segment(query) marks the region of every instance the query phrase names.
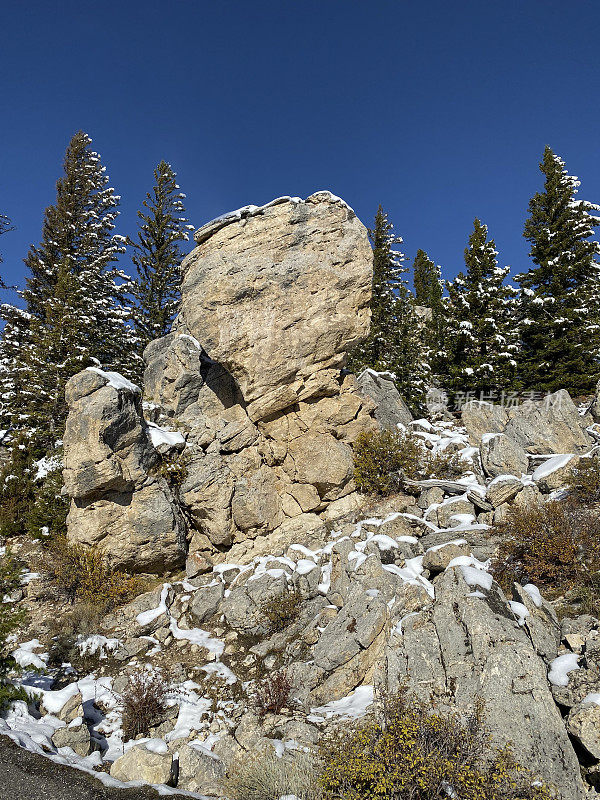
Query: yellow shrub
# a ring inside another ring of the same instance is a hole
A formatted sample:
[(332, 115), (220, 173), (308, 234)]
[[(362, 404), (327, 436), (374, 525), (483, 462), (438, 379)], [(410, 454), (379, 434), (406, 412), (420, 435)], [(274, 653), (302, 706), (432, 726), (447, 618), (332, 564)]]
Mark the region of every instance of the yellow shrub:
[(71, 602), (79, 600), (100, 608), (105, 612), (129, 601), (146, 588), (144, 580), (112, 568), (107, 562), (101, 551), (79, 545), (70, 545), (63, 535), (52, 540), (48, 549), (48, 562), (54, 581)]
[(456, 717), (433, 713), (420, 703), (408, 701), (405, 694), (401, 693), (389, 701), (382, 718), (370, 717), (359, 725), (347, 725), (330, 734), (322, 743), (321, 756), (323, 765), (320, 780), (324, 800), (446, 800), (451, 796), (464, 800), (523, 800), (532, 798), (547, 800), (553, 796), (548, 788), (534, 781), (531, 775), (515, 761), (509, 748), (494, 751), (478, 713), (462, 723)]

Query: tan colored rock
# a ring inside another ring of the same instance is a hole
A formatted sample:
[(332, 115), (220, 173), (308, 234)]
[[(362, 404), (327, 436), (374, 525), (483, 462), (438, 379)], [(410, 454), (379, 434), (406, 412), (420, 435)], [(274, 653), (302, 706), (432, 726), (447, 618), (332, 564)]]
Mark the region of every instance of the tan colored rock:
[(170, 491), (164, 479), (153, 480), (132, 494), (112, 494), (84, 504), (72, 501), (67, 521), (69, 541), (101, 550), (112, 565), (131, 572), (164, 572), (182, 565), (184, 558), (185, 532)]
[(91, 748), (91, 739), (89, 731), (85, 724), (81, 724), (59, 728), (52, 736), (52, 742), (58, 748), (68, 747), (80, 756), (84, 757), (90, 754)]
[(426, 551), (423, 558), (423, 567), (434, 574), (444, 571), (453, 559), (462, 556), (469, 556), (471, 553), (471, 548), (467, 543), (461, 544), (454, 542), (450, 542), (440, 546), (434, 546)]
[(353, 458), (351, 449), (345, 444), (337, 440), (329, 434), (309, 432), (291, 441), (287, 452), (290, 460), (287, 470), (295, 482), (313, 485), (317, 490), (321, 498), (333, 500), (340, 496), (339, 489), (344, 487), (351, 479), (353, 472)]
[(486, 497), (493, 506), (496, 509), (503, 504), (513, 500), (516, 496), (523, 488), (523, 483), (519, 478), (508, 475), (496, 477), (490, 484), (487, 489)]
[(251, 416), (255, 419), (290, 406), (290, 396), (276, 401), (275, 390), (292, 386), (296, 397), (307, 380), (320, 369), (342, 366), (347, 350), (368, 335), (372, 254), (366, 230), (347, 205), (323, 191), (303, 201), (287, 200), (225, 216), (196, 232), (197, 247), (183, 262), (182, 306), (176, 325), (178, 332), (192, 334), (209, 356), (226, 368), (235, 378), (247, 403), (267, 398), (259, 412), (256, 405)]
[(596, 759), (600, 759), (600, 707), (594, 703), (589, 703), (576, 706), (570, 711), (567, 722), (567, 730), (585, 749), (588, 753)]
[(171, 779), (173, 764), (173, 757), (171, 753), (153, 753), (142, 745), (136, 745), (128, 750), (111, 765), (110, 774), (115, 779), (125, 782), (138, 780), (150, 784), (168, 784)]

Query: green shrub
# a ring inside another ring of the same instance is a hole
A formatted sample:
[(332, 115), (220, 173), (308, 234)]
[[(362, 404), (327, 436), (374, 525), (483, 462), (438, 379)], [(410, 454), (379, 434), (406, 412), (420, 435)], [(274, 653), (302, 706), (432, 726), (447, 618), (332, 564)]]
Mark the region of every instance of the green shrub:
[(354, 480), (358, 491), (368, 494), (388, 495), (399, 490), (402, 476), (409, 479), (419, 479), (425, 455), (425, 447), (413, 434), (388, 431), (375, 432), (371, 431), (359, 434), (354, 445)]
[(300, 751), (278, 758), (272, 750), (261, 752), (245, 753), (243, 758), (233, 764), (226, 779), (224, 789), (225, 796), (233, 800), (279, 800), (283, 797), (295, 796), (301, 800), (318, 800), (320, 793), (318, 782), (318, 767), (314, 756)]
[(64, 536), (58, 536), (51, 540), (45, 552), (46, 560), (46, 568), (58, 589), (71, 602), (79, 601), (93, 605), (102, 613), (128, 602), (147, 588), (145, 582), (137, 576), (133, 576), (113, 568), (108, 564), (102, 552), (95, 549), (68, 543)]
[(3, 598), (10, 595), (21, 585), (21, 565), (8, 550), (4, 550), (0, 556), (0, 709), (7, 703), (16, 699), (27, 699), (23, 691), (12, 686), (8, 680), (10, 673), (18, 670), (18, 666), (11, 654), (14, 647), (10, 639), (11, 635), (25, 622), (25, 613), (12, 602), (3, 602)]
[(583, 504), (590, 504), (600, 502), (600, 461), (598, 456), (581, 458), (578, 464), (571, 471), (568, 485), (570, 496), (575, 500)]
[(598, 588), (600, 568), (600, 539), (598, 535), (599, 515), (590, 509), (580, 508), (566, 502), (554, 501), (524, 509), (512, 508), (503, 523), (494, 525), (491, 532), (491, 536), (498, 536), (501, 542), (493, 568), (497, 579), (507, 590), (514, 581), (522, 584), (533, 583), (545, 592), (551, 599), (575, 590), (586, 590), (588, 608), (596, 605), (600, 599)]
[(435, 712), (402, 692), (385, 702), (381, 715), (372, 715), (359, 723), (338, 727), (323, 740), (321, 748), (322, 768), (320, 779), (324, 800), (446, 800), (451, 797), (467, 800), (522, 800), (533, 798), (544, 800), (553, 797), (549, 789), (538, 782), (513, 758), (510, 748), (494, 749), (484, 726), (480, 710), (464, 721), (454, 715)]
[(463, 474), (464, 466), (458, 453), (448, 454), (443, 452), (433, 453), (427, 449), (420, 437), (412, 432), (379, 431), (381, 432), (363, 432), (358, 436), (354, 446), (354, 478), (357, 489), (361, 492), (367, 494), (388, 495), (400, 489), (404, 480), (419, 480), (431, 477), (446, 479), (453, 479)]
[(302, 594), (293, 588), (262, 603), (260, 608), (261, 614), (267, 619), (270, 632), (276, 632), (285, 629), (293, 620), (297, 619), (298, 614), (303, 601)]

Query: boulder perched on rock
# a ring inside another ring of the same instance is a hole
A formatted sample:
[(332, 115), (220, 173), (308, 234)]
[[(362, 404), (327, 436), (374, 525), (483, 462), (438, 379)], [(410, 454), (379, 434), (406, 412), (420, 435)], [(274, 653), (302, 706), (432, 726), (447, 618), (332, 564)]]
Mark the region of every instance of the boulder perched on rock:
[(363, 226), (346, 203), (326, 192), (318, 192), (304, 201), (297, 198), (281, 198), (261, 208), (247, 208), (225, 216), (201, 228), (195, 235), (198, 247), (184, 259), (181, 309), (175, 328), (196, 338), (204, 352), (230, 372), (240, 389), (253, 419), (278, 411), (278, 404), (291, 405), (294, 394), (298, 401), (311, 377), (319, 370), (342, 367), (347, 350), (368, 336), (372, 252)]

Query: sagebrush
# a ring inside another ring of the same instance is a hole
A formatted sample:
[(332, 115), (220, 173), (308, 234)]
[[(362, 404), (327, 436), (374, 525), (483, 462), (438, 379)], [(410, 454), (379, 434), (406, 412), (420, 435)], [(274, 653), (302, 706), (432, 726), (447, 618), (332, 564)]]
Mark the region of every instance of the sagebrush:
[(225, 795), (232, 800), (279, 800), (283, 797), (295, 797), (301, 800), (318, 800), (321, 794), (318, 782), (318, 766), (314, 755), (298, 751), (279, 758), (271, 751), (248, 753), (229, 773), (225, 783)]

